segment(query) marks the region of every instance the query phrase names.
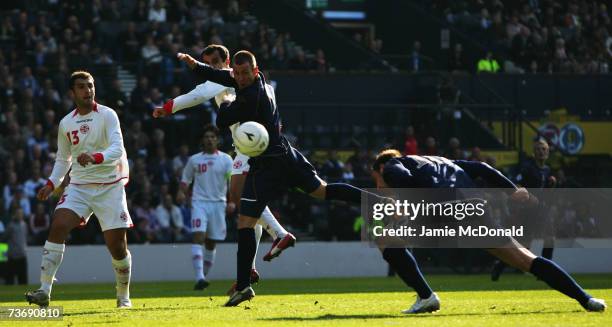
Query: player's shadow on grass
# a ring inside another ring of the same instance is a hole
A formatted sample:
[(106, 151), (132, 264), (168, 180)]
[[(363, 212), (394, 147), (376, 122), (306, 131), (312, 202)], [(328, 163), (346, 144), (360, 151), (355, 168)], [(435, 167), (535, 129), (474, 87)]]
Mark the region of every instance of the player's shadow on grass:
[(340, 315), (328, 314), (315, 317), (288, 317), (266, 318), (257, 319), (264, 321), (308, 321), (331, 320), (362, 319), (378, 319), (401, 318), (405, 319), (422, 318), (434, 318), (470, 316), (503, 316), (516, 315), (539, 314), (565, 314), (575, 312), (581, 312), (581, 310), (555, 311), (523, 311), (501, 312), (494, 312), (490, 311), (479, 313), (439, 313), (411, 315), (399, 314), (362, 314)]
[[(411, 293), (398, 277), (390, 278), (372, 277), (374, 278), (338, 278), (262, 280), (255, 288), (259, 295), (333, 294), (356, 293), (369, 293), (406, 292)], [(504, 291), (551, 290), (546, 284), (530, 276), (508, 274), (503, 276), (502, 280), (496, 283), (490, 282), (488, 275), (432, 275), (428, 277), (431, 286), (438, 292), (483, 291)], [(226, 292), (233, 281), (227, 280), (215, 280), (206, 291), (193, 291), (193, 282), (134, 282), (131, 286), (132, 297), (136, 299), (141, 298), (161, 298), (182, 297), (201, 298), (208, 301), (209, 297), (226, 296)], [(77, 300), (112, 299), (116, 296), (113, 282), (101, 284), (58, 284), (54, 290), (54, 299), (62, 301)], [(596, 274), (594, 275), (575, 275), (576, 279), (587, 289), (612, 289), (612, 274)], [(6, 286), (0, 285), (0, 299), (9, 302), (20, 302), (25, 301), (23, 294), (28, 290), (34, 289), (36, 286)]]

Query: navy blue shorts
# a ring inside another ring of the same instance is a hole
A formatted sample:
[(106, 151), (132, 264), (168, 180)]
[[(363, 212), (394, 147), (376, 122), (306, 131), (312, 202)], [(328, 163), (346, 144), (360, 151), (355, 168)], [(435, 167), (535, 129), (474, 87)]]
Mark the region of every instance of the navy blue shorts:
[(301, 153), (292, 147), (286, 154), (272, 157), (261, 157), (251, 158), (249, 161), (250, 168), (244, 186), (240, 204), (240, 214), (256, 218), (260, 217), (268, 202), (280, 196), (290, 188), (296, 187), (308, 194), (316, 190), (321, 184), (321, 183), (313, 166)]

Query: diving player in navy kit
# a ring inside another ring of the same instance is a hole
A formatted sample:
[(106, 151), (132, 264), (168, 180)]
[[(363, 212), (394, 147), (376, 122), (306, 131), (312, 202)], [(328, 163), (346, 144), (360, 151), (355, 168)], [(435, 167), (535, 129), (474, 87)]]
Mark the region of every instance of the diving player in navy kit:
[[(459, 160), (450, 160), (442, 157), (428, 156), (403, 156), (396, 150), (385, 150), (378, 155), (373, 166), (373, 176), (378, 188), (470, 188), (475, 187), (473, 179), (480, 178), (484, 179), (490, 187), (507, 188), (513, 201), (522, 202), (530, 202), (530, 194), (523, 188), (519, 188), (502, 174), (485, 163)], [(527, 249), (522, 247), (489, 248), (487, 251), (509, 265), (526, 272), (530, 272), (551, 287), (576, 300), (588, 311), (604, 311), (606, 307), (605, 301), (594, 298), (588, 294), (560, 267), (553, 262), (545, 258), (537, 257)], [(419, 312), (426, 312), (435, 311), (440, 305), (435, 293), (414, 287), (419, 295), (413, 308)], [(404, 262), (411, 262), (415, 265), (405, 271), (419, 271), (416, 262), (410, 253), (403, 249), (394, 249), (386, 248), (383, 253), (386, 257), (407, 256), (413, 259)], [(404, 279), (418, 279), (423, 277), (419, 274), (407, 274), (403, 277), (404, 271), (398, 271), (398, 275)], [(424, 280), (412, 283), (418, 285), (427, 284)]]
[(381, 201), (380, 197), (344, 183), (327, 183), (320, 179), (314, 168), (300, 152), (291, 146), (287, 139), (281, 133), (280, 117), (272, 87), (266, 83), (264, 76), (259, 70), (254, 55), (247, 51), (239, 51), (233, 57), (232, 70), (218, 70), (197, 61), (189, 55), (179, 53), (177, 57), (188, 65), (200, 80), (207, 80), (236, 89), (236, 101), (221, 103), (216, 123), (219, 128), (226, 128), (236, 123), (254, 121), (263, 125), (269, 133), (269, 145), (265, 152), (249, 160), (251, 168), (245, 182), (240, 204), (240, 211), (238, 225), (237, 283), (236, 290), (224, 306), (235, 306), (256, 296), (250, 285), (250, 271), (256, 248), (255, 234), (253, 228), (268, 202), (279, 196), (291, 187), (296, 187), (318, 199), (336, 200), (360, 204), (362, 193)]

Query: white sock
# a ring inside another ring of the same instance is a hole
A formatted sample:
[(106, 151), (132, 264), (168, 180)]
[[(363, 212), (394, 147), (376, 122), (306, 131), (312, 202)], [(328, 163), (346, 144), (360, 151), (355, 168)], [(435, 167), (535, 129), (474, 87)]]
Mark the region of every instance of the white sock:
[(195, 272), (196, 277), (196, 281), (198, 281), (205, 278), (204, 276), (203, 259), (203, 253), (202, 246), (199, 244), (192, 244), (191, 250), (192, 256), (192, 261)]
[(45, 290), (50, 296), (51, 292), (53, 283), (58, 269), (62, 262), (63, 256), (65, 249), (65, 244), (59, 244), (46, 241), (46, 242), (43, 248), (43, 252), (41, 266), (41, 273), (40, 277), (41, 285), (40, 289)]
[(256, 263), (255, 265), (257, 255), (257, 251), (259, 246), (261, 237), (263, 232), (262, 225), (258, 224), (257, 223), (254, 227), (255, 236), (256, 242), (255, 255), (253, 259), (252, 265), (252, 269), (255, 269), (256, 267)]
[(112, 265), (115, 272), (116, 282), (116, 290), (117, 298), (125, 299), (129, 299), (129, 287), (131, 275), (131, 263), (132, 265), (131, 254), (128, 249), (126, 258), (119, 260), (112, 259)]
[(274, 216), (270, 210), (269, 207), (266, 206), (263, 212), (262, 211), (261, 219), (264, 223), (264, 226), (268, 226), (269, 227), (265, 229), (268, 231), (269, 229), (273, 230), (275, 235), (271, 234), (275, 239), (277, 238), (281, 238), (287, 235), (288, 233), (280, 224)]
[(211, 269), (214, 263), (216, 254), (216, 248), (212, 250), (205, 249), (203, 258), (204, 274), (206, 276), (208, 276), (209, 272)]

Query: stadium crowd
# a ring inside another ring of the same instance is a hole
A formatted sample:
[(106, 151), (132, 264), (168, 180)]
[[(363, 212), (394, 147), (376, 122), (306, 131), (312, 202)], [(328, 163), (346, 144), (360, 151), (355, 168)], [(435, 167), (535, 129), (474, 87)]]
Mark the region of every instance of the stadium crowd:
[(512, 1), (496, 0), (463, 0), (457, 1), (437, 0), (421, 2), (432, 7), (451, 24), (464, 30), (498, 54), (507, 54), (505, 71), (511, 73), (529, 73), (552, 72), (588, 74), (609, 73), (612, 62), (612, 29), (611, 10), (609, 2), (579, 0), (569, 1), (547, 0)]
[[(74, 108), (67, 89), (68, 75), (75, 69), (89, 69), (96, 76), (97, 101), (117, 110), (121, 120), (131, 171), (127, 190), (129, 205), (135, 225), (128, 235), (131, 243), (189, 241), (190, 210), (188, 194), (180, 193), (178, 185), (182, 169), (190, 155), (198, 151), (197, 127), (212, 119), (205, 111), (198, 111), (196, 120), (178, 116), (162, 123), (151, 119), (151, 110), (167, 100), (193, 88), (184, 66), (173, 57), (180, 48), (196, 54), (208, 43), (222, 43), (233, 49), (252, 49), (261, 66), (279, 70), (327, 71), (330, 67), (321, 48), (309, 53), (294, 42), (289, 33), (276, 31), (248, 14), (240, 1), (117, 1), (106, 1), (29, 1), (32, 7), (27, 10), (3, 12), (0, 16), (0, 169), (0, 185), (3, 193), (0, 199), (0, 235), (12, 221), (24, 221), (27, 226), (29, 244), (43, 244), (50, 224), (50, 217), (58, 197), (49, 203), (35, 200), (36, 191), (45, 184), (53, 166), (59, 120)], [(276, 216), (288, 229), (321, 239), (356, 239), (359, 234), (353, 229), (359, 210), (338, 204), (323, 205), (294, 192), (274, 204)], [(352, 156), (341, 161), (333, 150), (317, 167), (323, 177), (330, 181), (342, 180), (362, 186), (369, 186), (369, 167), (376, 149), (357, 148)], [(403, 149), (406, 154), (446, 155), (450, 158), (480, 160), (495, 164), (490, 158), (483, 158), (475, 148), (470, 155), (462, 149), (458, 139), (452, 137), (445, 148), (432, 136), (408, 127), (405, 138), (386, 145)], [(118, 62), (131, 64), (138, 75), (137, 87), (127, 97), (115, 73), (107, 74)], [(103, 243), (96, 219), (82, 230), (72, 233), (71, 244)], [(537, 19), (539, 29), (520, 27), (518, 34), (533, 37), (557, 22)], [(579, 35), (589, 38), (603, 35), (589, 27), (588, 32), (571, 32), (568, 42)], [(608, 11), (600, 6), (586, 11), (600, 17)], [(379, 50), (383, 41), (375, 41), (371, 45)], [(227, 136), (222, 150), (230, 150)], [(329, 215), (340, 218), (329, 221), (324, 218)], [(577, 13), (583, 13), (582, 7), (577, 7)], [(531, 26), (528, 19), (522, 26)], [(122, 46), (116, 46), (117, 38)]]

